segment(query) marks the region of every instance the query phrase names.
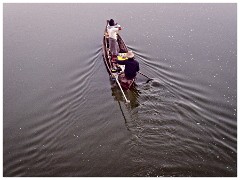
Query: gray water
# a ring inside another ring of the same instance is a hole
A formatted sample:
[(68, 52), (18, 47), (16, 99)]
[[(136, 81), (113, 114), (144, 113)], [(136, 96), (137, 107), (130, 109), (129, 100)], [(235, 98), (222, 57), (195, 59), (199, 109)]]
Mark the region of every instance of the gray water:
[[(3, 4), (3, 148), (3, 176), (12, 176), (135, 176), (228, 177), (237, 176), (237, 4), (232, 4)], [(136, 88), (125, 92), (131, 103), (126, 105), (120, 90), (112, 86), (102, 58), (102, 41), (105, 24), (108, 18), (114, 18), (122, 27), (121, 35), (130, 49), (133, 50), (140, 65), (141, 72), (154, 79), (146, 84), (147, 79), (139, 74)]]

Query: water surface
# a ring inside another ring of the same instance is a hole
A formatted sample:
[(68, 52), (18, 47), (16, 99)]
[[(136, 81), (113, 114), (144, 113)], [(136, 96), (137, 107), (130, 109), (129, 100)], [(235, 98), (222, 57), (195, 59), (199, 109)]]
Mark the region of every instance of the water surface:
[[(3, 11), (3, 109), (4, 113), (3, 128), (3, 176), (137, 176), (226, 177), (237, 176), (237, 4), (231, 4), (42, 4), (3, 4)], [(131, 103), (126, 105), (119, 89), (111, 86), (102, 55), (102, 36), (108, 18), (114, 18), (122, 27), (121, 35), (130, 49), (134, 51), (142, 72), (155, 80), (147, 83), (145, 77), (138, 75), (137, 86), (130, 91), (125, 92)]]

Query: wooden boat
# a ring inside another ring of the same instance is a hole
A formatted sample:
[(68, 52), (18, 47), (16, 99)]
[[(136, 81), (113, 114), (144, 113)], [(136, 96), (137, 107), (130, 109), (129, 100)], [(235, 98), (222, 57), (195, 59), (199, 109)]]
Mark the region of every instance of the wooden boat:
[[(103, 38), (103, 58), (108, 72), (112, 80), (116, 80), (116, 78), (117, 78), (121, 86), (124, 90), (128, 90), (129, 89), (134, 85), (135, 79), (135, 78), (132, 80), (127, 80), (123, 72), (125, 67), (124, 65), (118, 65), (121, 67), (121, 71), (119, 72), (114, 72), (112, 71), (113, 67), (113, 63), (111, 60), (111, 55), (109, 47), (109, 39), (107, 31), (107, 25), (106, 25)], [(128, 52), (128, 48), (119, 34), (117, 34), (117, 40), (119, 48), (119, 55), (123, 55), (127, 53)]]

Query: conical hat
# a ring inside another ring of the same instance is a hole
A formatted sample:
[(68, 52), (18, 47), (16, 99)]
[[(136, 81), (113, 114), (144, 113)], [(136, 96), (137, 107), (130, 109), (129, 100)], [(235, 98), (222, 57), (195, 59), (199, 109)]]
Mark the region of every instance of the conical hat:
[(133, 58), (134, 57), (134, 53), (132, 51), (128, 51), (126, 55), (127, 58)]

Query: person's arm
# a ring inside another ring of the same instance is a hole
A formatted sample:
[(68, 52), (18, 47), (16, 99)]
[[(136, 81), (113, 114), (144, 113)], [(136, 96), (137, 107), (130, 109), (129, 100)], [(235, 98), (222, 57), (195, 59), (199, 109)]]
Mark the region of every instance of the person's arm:
[(111, 27), (112, 31), (117, 32), (122, 29), (120, 28), (122, 27), (113, 27), (112, 29)]
[(122, 29), (120, 25), (118, 23), (117, 26), (118, 30), (121, 30)]

